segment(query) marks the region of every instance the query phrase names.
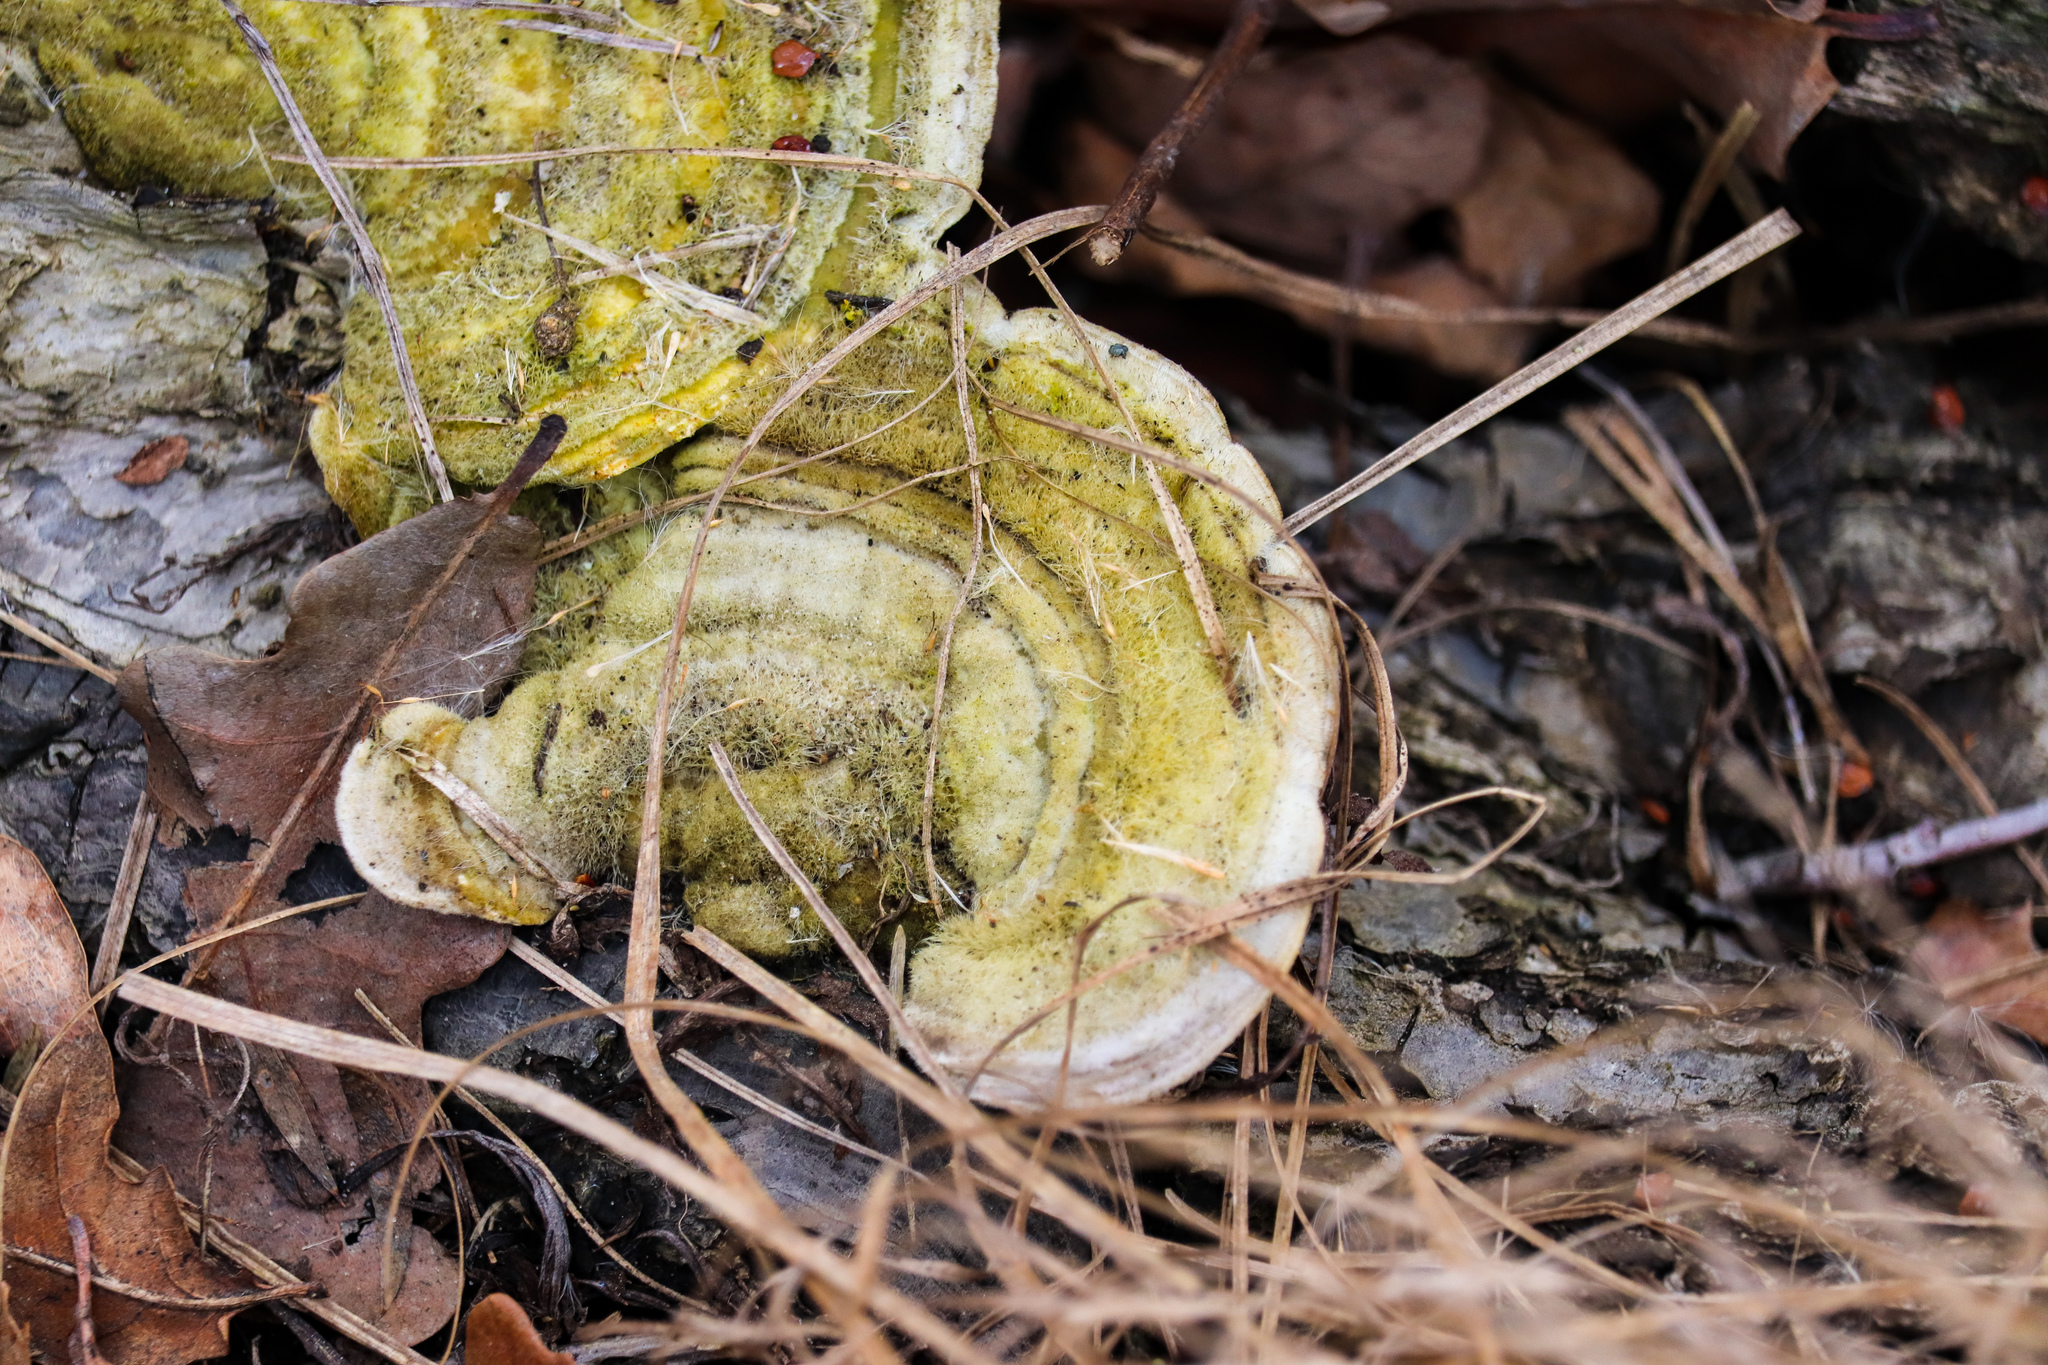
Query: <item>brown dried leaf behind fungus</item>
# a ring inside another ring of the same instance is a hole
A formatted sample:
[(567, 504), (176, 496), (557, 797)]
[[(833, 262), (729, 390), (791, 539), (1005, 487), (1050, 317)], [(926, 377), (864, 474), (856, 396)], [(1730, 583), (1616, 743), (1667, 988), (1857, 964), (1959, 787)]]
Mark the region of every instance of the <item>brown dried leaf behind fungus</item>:
[[(86, 957), (67, 911), (34, 855), (12, 840), (0, 839), (0, 1050), (13, 1053), (35, 1038), (50, 1039), (41, 1066), (17, 1100), (8, 1131), (0, 1229), (6, 1241), (69, 1262), (73, 1251), (65, 1219), (77, 1215), (88, 1229), (93, 1261), (101, 1272), (158, 1294), (179, 1298), (222, 1296), (256, 1287), (200, 1256), (178, 1210), (170, 1180), (159, 1167), (138, 1188), (114, 1173), (105, 1159), (109, 1135), (119, 1115), (111, 1055), (88, 1001)], [(179, 1365), (225, 1353), (228, 1312), (172, 1310), (103, 1291), (93, 1297), (99, 1350), (111, 1365)], [(29, 1345), (43, 1359), (62, 1360), (74, 1327), (77, 1288), (71, 1276), (8, 1258), (0, 1317), (0, 1361), (27, 1360)], [(27, 1327), (28, 1343), (22, 1343), (14, 1318)]]
[[(127, 1109), (118, 1134), (123, 1150), (167, 1166), (183, 1188), (197, 1191), (205, 1172), (210, 1123), (219, 1131), (212, 1145), (211, 1208), (253, 1246), (324, 1288), (335, 1302), (409, 1345), (440, 1329), (458, 1306), (455, 1260), (430, 1237), (411, 1235), (404, 1283), (389, 1310), (384, 1305), (376, 1224), (392, 1208), (394, 1167), (345, 1196), (336, 1185), (350, 1170), (387, 1147), (408, 1141), (431, 1092), (416, 1080), (343, 1071), (326, 1062), (252, 1046), (252, 1094), (272, 1121), (267, 1127), (248, 1109), (211, 1118), (200, 1099), (189, 1031), (178, 1030), (167, 1041), (172, 1060), (195, 1085), (185, 1085), (165, 1066), (123, 1067), (122, 1088)], [(297, 1020), (389, 1042), (390, 1036), (355, 997), (360, 989), (410, 1039), (418, 1041), (424, 1001), (471, 982), (503, 954), (507, 937), (505, 926), (400, 906), (374, 895), (320, 918), (293, 918), (228, 939), (207, 981), (209, 994)], [(240, 887), (247, 865), (196, 868), (187, 879), (186, 898), (201, 932), (210, 930)], [(235, 1084), (241, 1066), (233, 1048), (208, 1053), (216, 1087)], [(415, 1163), (408, 1193), (415, 1197), (438, 1182), (439, 1170), (430, 1158)], [(282, 907), (254, 906), (257, 916)], [(410, 1216), (400, 1205), (401, 1233)]]
[[(2031, 910), (1989, 913), (1966, 901), (1951, 900), (1941, 905), (1927, 921), (1911, 954), (1912, 965), (1947, 994), (1959, 1010), (1973, 1011), (2043, 1042), (2048, 1042), (2048, 970), (2026, 970), (2032, 963), (2048, 967), (2033, 939)], [(1999, 977), (1972, 988), (1964, 983), (1994, 972)]]
[[(226, 824), (266, 841), (366, 686), (393, 702), (406, 697), (432, 698), (453, 709), (470, 712), (515, 666), (531, 605), (539, 534), (531, 523), (512, 516), (489, 528), (424, 619), (388, 677), (368, 676), (403, 629), (411, 608), (442, 577), (450, 555), (494, 508), (486, 496), (444, 503), (323, 563), (299, 580), (290, 598), (292, 618), (278, 652), (260, 660), (240, 660), (178, 645), (154, 651), (125, 669), (119, 687), (123, 704), (142, 725), (149, 743), (149, 789), (159, 801), (197, 829)], [(334, 842), (330, 799), (322, 792), (270, 869), (273, 882), (296, 868), (315, 842)]]
[(467, 1316), (464, 1340), (464, 1360), (479, 1365), (573, 1365), (573, 1358), (569, 1354), (548, 1349), (522, 1307), (507, 1294), (494, 1293), (479, 1301)]

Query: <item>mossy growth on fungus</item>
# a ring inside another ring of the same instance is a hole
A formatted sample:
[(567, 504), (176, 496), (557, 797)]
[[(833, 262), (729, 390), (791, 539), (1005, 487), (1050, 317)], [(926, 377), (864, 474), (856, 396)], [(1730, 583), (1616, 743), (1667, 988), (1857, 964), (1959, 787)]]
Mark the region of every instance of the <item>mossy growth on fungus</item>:
[[(944, 1067), (976, 1076), (976, 1097), (1013, 1106), (1145, 1098), (1197, 1073), (1259, 1010), (1264, 988), (1205, 949), (1154, 956), (1081, 1000), (1069, 1042), (1063, 1009), (991, 1052), (1075, 979), (1150, 949), (1170, 927), (1161, 899), (1194, 914), (1318, 868), (1324, 839), (1319, 805), (1343, 671), (1310, 563), (1276, 533), (1272, 492), (1201, 386), (1162, 357), (1044, 309), (1009, 314), (971, 281), (961, 291), (974, 440), (962, 426), (945, 294), (864, 345), (778, 418), (756, 449), (741, 440), (796, 375), (868, 311), (943, 268), (932, 243), (965, 202), (956, 189), (708, 158), (608, 157), (559, 162), (547, 208), (561, 231), (610, 253), (665, 250), (732, 227), (777, 226), (767, 249), (660, 265), (671, 281), (750, 292), (769, 323), (751, 333), (617, 276), (582, 294), (577, 344), (560, 370), (537, 356), (531, 323), (553, 298), (545, 240), (495, 208), (526, 193), (518, 170), (363, 173), (363, 200), (392, 267), (423, 388), (435, 413), (561, 412), (572, 434), (544, 478), (583, 487), (581, 524), (666, 503), (660, 514), (548, 563), (519, 682), (491, 716), (466, 718), (429, 701), (393, 706), (348, 761), (336, 814), (352, 858), (386, 896), (439, 910), (531, 924), (557, 913), (557, 897), (414, 770), (423, 755), (445, 763), (559, 875), (619, 880), (634, 866), (656, 685), (706, 495), (736, 458), (743, 470), (707, 537), (663, 764), (661, 859), (698, 924), (771, 961), (821, 950), (826, 936), (746, 824), (707, 757), (714, 739), (733, 756), (742, 789), (839, 918), (862, 938), (902, 922), (913, 932), (907, 1010)], [(870, 153), (972, 180), (991, 110), (995, 15), (989, 0), (887, 0), (829, 13), (833, 57), (798, 84), (770, 74), (766, 52), (787, 28), (744, 7), (626, 2), (627, 27), (718, 49), (711, 63), (511, 29), (477, 13), (254, 4), (330, 153), (424, 153), (624, 142), (766, 146), (776, 135), (844, 128)], [(286, 145), (215, 11), (161, 0), (98, 10), (44, 2), (43, 61), (82, 92), (66, 112), (112, 165), (179, 167), (189, 186), (248, 193), (247, 128), (272, 152)], [(356, 300), (343, 380), (315, 427), (315, 450), (336, 494), (368, 531), (422, 504), (381, 330)], [(1131, 454), (1012, 415), (1009, 406), (1094, 429), (1119, 429), (1209, 474), (1226, 492), (1169, 467), (1162, 477), (1213, 591), (1229, 658), (1214, 657), (1159, 502)], [(443, 424), (450, 469), (471, 485), (502, 476), (518, 443), (497, 426)], [(1239, 939), (1276, 965), (1297, 951), (1308, 911), (1299, 906), (1243, 924)], [(923, 834), (927, 754), (937, 734), (929, 869)], [(933, 716), (943, 638), (957, 608), (943, 707)], [(154, 153), (136, 111), (174, 131)], [(559, 517), (545, 489), (522, 505)]]

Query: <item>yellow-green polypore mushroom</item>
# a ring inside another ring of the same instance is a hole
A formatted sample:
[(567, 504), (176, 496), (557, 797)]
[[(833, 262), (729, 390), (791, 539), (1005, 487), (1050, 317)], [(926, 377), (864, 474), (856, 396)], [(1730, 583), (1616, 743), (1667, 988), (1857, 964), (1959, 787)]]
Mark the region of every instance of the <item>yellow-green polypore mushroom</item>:
[[(1279, 531), (1271, 488), (1198, 383), (1164, 358), (1048, 309), (1007, 313), (969, 278), (879, 332), (769, 422), (758, 445), (747, 439), (797, 374), (869, 315), (946, 268), (932, 242), (965, 201), (945, 185), (747, 162), (596, 156), (567, 163), (547, 196), (554, 229), (597, 253), (680, 252), (719, 233), (775, 228), (759, 250), (649, 262), (586, 287), (565, 369), (546, 359), (533, 324), (556, 296), (545, 238), (495, 201), (526, 182), (506, 170), (377, 171), (364, 186), (432, 411), (562, 412), (572, 433), (543, 478), (584, 489), (583, 524), (547, 564), (519, 681), (492, 715), (467, 719), (430, 701), (393, 706), (347, 762), (335, 814), (351, 858), (387, 897), (440, 911), (532, 924), (557, 914), (572, 879), (619, 880), (634, 866), (658, 680), (708, 492), (740, 460), (698, 569), (663, 769), (660, 848), (668, 897), (706, 930), (769, 962), (824, 951), (823, 927), (752, 831), (709, 760), (713, 741), (731, 755), (742, 791), (839, 919), (864, 943), (909, 931), (908, 1018), (979, 1100), (1015, 1107), (1144, 1099), (1197, 1074), (1259, 1012), (1265, 987), (1206, 947), (1153, 955), (1064, 1008), (1047, 1010), (1074, 981), (1143, 953), (1192, 916), (1319, 869), (1325, 836), (1320, 807), (1343, 675), (1336, 630), (1311, 564)], [(629, 4), (610, 33), (684, 38), (712, 61), (499, 26), (471, 11), (431, 12), (395, 42), (369, 36), (391, 12), (260, 5), (329, 152), (501, 150), (533, 141), (766, 144), (771, 133), (845, 128), (863, 151), (972, 180), (989, 118), (995, 11), (981, 0), (854, 4), (832, 11), (829, 45), (746, 6)], [(381, 331), (356, 299), (343, 380), (314, 433), (329, 484), (367, 530), (422, 504)], [(101, 145), (148, 153), (121, 109), (175, 110), (194, 165), (228, 177), (225, 125), (163, 71), (194, 59), (168, 40), (122, 66), (99, 17), (78, 13), (67, 48)], [(473, 485), (502, 477), (515, 441), (476, 423), (446, 427), (450, 470)], [(1283, 969), (1299, 948), (1308, 910), (1296, 905), (1237, 926), (1241, 942)], [(208, 60), (232, 67), (233, 49), (200, 7), (139, 3), (140, 31), (206, 34)], [(836, 87), (798, 99), (770, 56), (794, 35), (829, 55)], [(759, 329), (691, 308), (683, 284), (715, 293), (720, 258)], [(431, 77), (435, 95), (415, 109), (378, 84)], [(457, 114), (510, 104), (522, 121), (472, 130)], [(694, 224), (666, 206), (694, 183)]]

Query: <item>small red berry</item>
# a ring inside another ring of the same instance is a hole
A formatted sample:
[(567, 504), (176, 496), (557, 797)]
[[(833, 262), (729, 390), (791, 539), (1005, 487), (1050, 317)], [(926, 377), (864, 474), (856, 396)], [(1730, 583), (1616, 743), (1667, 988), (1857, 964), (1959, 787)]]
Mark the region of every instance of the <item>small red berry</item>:
[(812, 150), (810, 139), (803, 136), (794, 134), (778, 137), (771, 145), (771, 150), (780, 151), (807, 152)]
[(775, 75), (794, 80), (802, 78), (807, 75), (819, 59), (819, 54), (798, 40), (790, 39), (779, 44), (771, 52), (771, 69)]
[(1843, 799), (1855, 799), (1869, 792), (1874, 784), (1874, 774), (1867, 763), (1850, 758), (1842, 764), (1837, 783), (1837, 795)]
[(1935, 386), (1930, 395), (1930, 419), (1936, 428), (1945, 432), (1953, 432), (1961, 429), (1965, 422), (1966, 414), (1962, 398), (1954, 385), (1944, 383)]
[(2037, 216), (2048, 216), (2048, 175), (2034, 175), (2027, 178), (2021, 187), (2020, 198), (2023, 206)]

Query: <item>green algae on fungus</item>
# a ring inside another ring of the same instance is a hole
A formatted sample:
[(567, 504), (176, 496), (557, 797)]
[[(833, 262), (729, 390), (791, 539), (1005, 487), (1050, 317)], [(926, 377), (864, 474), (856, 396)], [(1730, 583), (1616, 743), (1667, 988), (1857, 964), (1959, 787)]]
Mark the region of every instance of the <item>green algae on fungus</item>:
[[(941, 182), (866, 182), (849, 172), (700, 157), (621, 155), (549, 161), (544, 182), (549, 224), (560, 233), (624, 257), (673, 251), (743, 228), (771, 234), (769, 242), (706, 252), (648, 270), (709, 293), (734, 292), (762, 321), (750, 324), (713, 316), (628, 273), (580, 286), (574, 339), (560, 363), (540, 354), (532, 325), (555, 298), (548, 241), (536, 228), (529, 165), (347, 172), (389, 273), (419, 386), (436, 418), (564, 415), (572, 433), (540, 481), (584, 485), (624, 472), (707, 425), (753, 377), (734, 352), (760, 334), (787, 352), (822, 325), (803, 305), (826, 286), (861, 295), (895, 295), (907, 273), (930, 266), (930, 242), (966, 208), (966, 192)], [(801, 82), (773, 75), (771, 51), (809, 20), (718, 0), (624, 0), (618, 32), (680, 42), (687, 54), (626, 49), (517, 26), (534, 18), (483, 11), (250, 0), (247, 5), (327, 155), (413, 158), (591, 146), (768, 148), (782, 134), (828, 132), (835, 148), (973, 181), (994, 103), (994, 4), (987, 0), (834, 0), (801, 35), (833, 60)], [(190, 194), (258, 199), (281, 191), (287, 212), (318, 215), (327, 207), (310, 172), (278, 159), (297, 150), (257, 66), (216, 0), (25, 0), (0, 14), (0, 33), (30, 41), (96, 171), (118, 185), (162, 184)], [(420, 511), (430, 500), (377, 305), (361, 290), (349, 301), (344, 376), (315, 414), (310, 436), (330, 491), (366, 535)], [(437, 420), (436, 445), (457, 483), (489, 487), (509, 472), (507, 444), (493, 424)], [(597, 266), (561, 245), (572, 273)]]
[[(709, 740), (731, 752), (749, 800), (856, 936), (873, 933), (881, 915), (908, 912), (915, 928), (907, 1009), (948, 1068), (972, 1074), (1001, 1039), (1070, 984), (1076, 943), (1094, 921), (1083, 971), (1101, 969), (1157, 941), (1167, 924), (1136, 898), (1159, 892), (1202, 906), (1316, 870), (1324, 838), (1318, 800), (1334, 726), (1335, 635), (1320, 601), (1262, 592), (1258, 581), (1312, 578), (1308, 563), (1249, 509), (1176, 474), (1172, 480), (1239, 654), (1227, 670), (1215, 664), (1142, 475), (1080, 439), (995, 412), (977, 416), (987, 509), (981, 564), (955, 634), (940, 733), (933, 844), (944, 904), (928, 904), (920, 838), (922, 785), (939, 638), (972, 560), (972, 505), (956, 408), (935, 402), (841, 456), (796, 462), (833, 445), (846, 414), (800, 405), (780, 444), (755, 450), (706, 544), (664, 774), (661, 866), (680, 875), (696, 922), (767, 960), (811, 952), (825, 937), (710, 768)], [(413, 774), (400, 745), (438, 756), (562, 874), (612, 878), (632, 866), (657, 675), (700, 514), (688, 507), (570, 556), (542, 593), (565, 606), (600, 597), (528, 644), (528, 673), (494, 716), (465, 723), (427, 703), (396, 707), (350, 759), (337, 808), (343, 838), (365, 876), (390, 897), (438, 909), (529, 921), (554, 913), (553, 895)], [(1256, 1013), (1266, 992), (1204, 950), (1153, 961), (1086, 996), (1078, 1011), (1066, 1095), (1075, 1102), (1151, 1096), (1199, 1071)], [(1133, 346), (1117, 377), (1149, 440), (1165, 440), (1274, 516), (1271, 493), (1204, 393), (1170, 362)], [(980, 295), (978, 354), (997, 359), (990, 392), (1007, 403), (1097, 419), (1078, 344), (1056, 313), (1002, 314)], [(976, 1084), (977, 1098), (1024, 1108), (1048, 1103), (1057, 1087), (1065, 1032), (1061, 1013), (1009, 1045)], [(913, 343), (936, 322), (849, 364), (849, 387), (897, 372), (911, 393), (858, 423), (869, 432), (948, 378), (944, 356)], [(741, 448), (736, 437), (702, 436), (643, 474), (633, 493), (651, 502), (706, 492)], [(1292, 957), (1307, 921), (1304, 907), (1244, 926), (1240, 938), (1275, 963)]]
[[(862, 346), (772, 423), (710, 533), (664, 758), (659, 851), (697, 922), (765, 960), (820, 951), (821, 928), (776, 870), (707, 761), (712, 739), (734, 755), (742, 788), (839, 917), (863, 935), (893, 918), (914, 930), (906, 1009), (944, 1067), (975, 1079), (975, 1098), (1014, 1107), (1145, 1099), (1195, 1075), (1258, 1013), (1267, 992), (1205, 948), (1159, 957), (1087, 994), (1068, 1023), (1063, 1009), (1008, 1042), (1074, 979), (1140, 953), (1166, 933), (1157, 896), (1204, 908), (1318, 870), (1325, 832), (1318, 804), (1341, 696), (1340, 645), (1308, 560), (1274, 533), (1272, 491), (1198, 383), (1171, 363), (1098, 328), (1084, 330), (1097, 353), (1116, 348), (1113, 399), (1076, 333), (1049, 309), (1008, 313), (971, 281), (961, 288), (971, 375), (999, 402), (1096, 429), (1123, 429), (1234, 490), (1161, 471), (1214, 596), (1231, 658), (1216, 660), (1145, 473), (1133, 457), (973, 401), (986, 519), (976, 528), (945, 299), (934, 300)], [(533, 321), (557, 297), (524, 166), (353, 172), (433, 414), (564, 416), (571, 434), (542, 480), (584, 488), (590, 518), (696, 497), (546, 566), (519, 682), (493, 715), (467, 720), (426, 701), (392, 706), (347, 762), (335, 813), (351, 858), (382, 893), (407, 904), (525, 924), (555, 915), (558, 877), (619, 878), (633, 865), (657, 674), (705, 495), (782, 389), (877, 299), (898, 298), (944, 266), (933, 244), (967, 202), (958, 187), (748, 161), (601, 155), (553, 162), (546, 204), (563, 246), (631, 258), (753, 228), (756, 246), (643, 266), (676, 286), (735, 291), (763, 320), (742, 326), (626, 274), (578, 285), (574, 341), (559, 365), (538, 353)], [(842, 0), (805, 39), (832, 58), (798, 82), (771, 73), (788, 22), (713, 0), (624, 0), (624, 29), (717, 51), (708, 59), (581, 42), (469, 12), (250, 3), (329, 154), (408, 156), (602, 144), (764, 146), (795, 131), (972, 183), (993, 105), (993, 0)], [(101, 172), (211, 194), (298, 193), (311, 182), (270, 155), (291, 145), (252, 65), (211, 0), (31, 0), (0, 23), (26, 27)], [(426, 501), (382, 330), (357, 296), (342, 377), (313, 423), (313, 449), (336, 497), (366, 532), (410, 515)], [(459, 482), (495, 483), (516, 444), (492, 425), (441, 421), (442, 455)], [(414, 767), (432, 758), (483, 800), (550, 875), (516, 861)], [(1238, 939), (1278, 967), (1296, 954), (1309, 912), (1298, 906), (1242, 925)], [(940, 636), (965, 586), (941, 714), (933, 719)], [(936, 740), (931, 896), (922, 835), (925, 763)]]

